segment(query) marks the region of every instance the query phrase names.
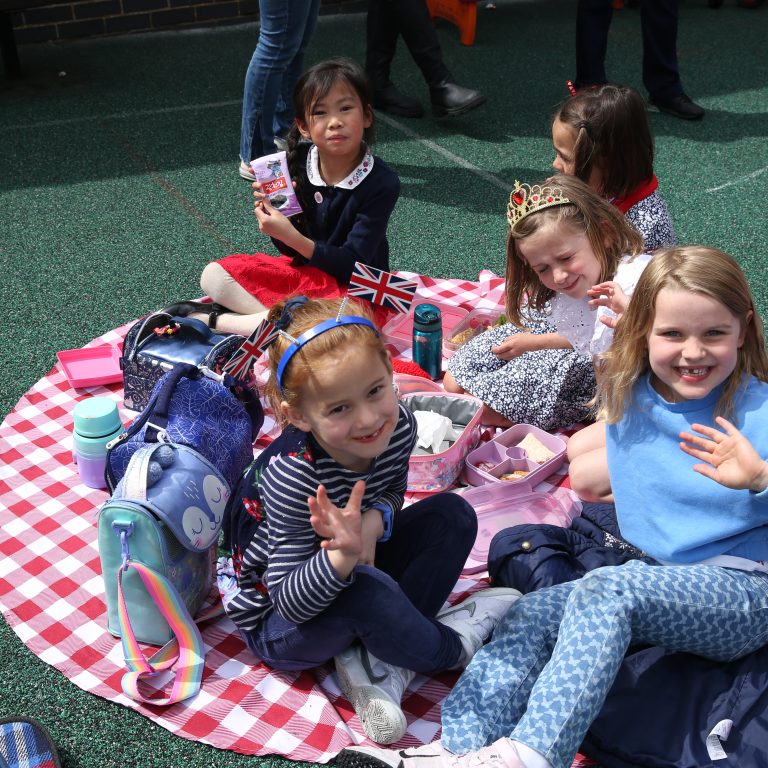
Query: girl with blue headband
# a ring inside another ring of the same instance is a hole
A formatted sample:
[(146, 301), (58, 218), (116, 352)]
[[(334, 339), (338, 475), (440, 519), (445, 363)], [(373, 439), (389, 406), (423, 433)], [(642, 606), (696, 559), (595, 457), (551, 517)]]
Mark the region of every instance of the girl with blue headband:
[(339, 300), (310, 300), (300, 296), (274, 306), (269, 315), (280, 333), (268, 352), (271, 372), (266, 391), (284, 425), (283, 433), (259, 456), (253, 484), (230, 523), (237, 586), (225, 599), (225, 607), (251, 649), (262, 661), (279, 670), (303, 670), (334, 660), (341, 689), (353, 705), (369, 738), (385, 745), (403, 737), (407, 724), (401, 708), (401, 697), (416, 672), (424, 674), (465, 666), (519, 594), (515, 589), (489, 589), (474, 594), (459, 605), (441, 611), (457, 580), (477, 535), (477, 518), (472, 508), (457, 494), (438, 494), (404, 507), (409, 458), (416, 439), (415, 418), (398, 400), (393, 384), (391, 359), (374, 324), (358, 307), (346, 313)]

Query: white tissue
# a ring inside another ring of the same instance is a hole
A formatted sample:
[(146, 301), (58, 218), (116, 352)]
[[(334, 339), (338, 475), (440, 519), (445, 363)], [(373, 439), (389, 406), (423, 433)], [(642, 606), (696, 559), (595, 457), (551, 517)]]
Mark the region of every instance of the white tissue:
[(413, 414), (417, 423), (417, 446), (422, 448), (429, 449), (435, 454), (440, 452), (441, 444), (445, 441), (455, 441), (460, 435), (453, 427), (451, 420), (444, 415), (431, 411), (425, 411), (415, 410)]

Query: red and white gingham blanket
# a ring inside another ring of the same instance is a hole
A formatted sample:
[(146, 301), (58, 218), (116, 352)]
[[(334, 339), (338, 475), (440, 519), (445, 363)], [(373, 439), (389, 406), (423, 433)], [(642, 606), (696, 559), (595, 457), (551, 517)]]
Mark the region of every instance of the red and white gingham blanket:
[[(225, 617), (202, 628), (207, 649), (202, 689), (195, 698), (164, 708), (139, 704), (123, 695), (120, 681), (125, 670), (120, 641), (107, 632), (105, 595), (97, 547), (97, 513), (108, 494), (82, 485), (71, 457), (72, 412), (76, 401), (95, 395), (110, 396), (119, 403), (125, 424), (137, 415), (122, 408), (122, 385), (74, 390), (58, 366), (31, 388), (0, 426), (0, 609), (12, 628), (29, 649), (85, 691), (137, 710), (178, 736), (246, 754), (279, 754), (295, 760), (326, 762), (346, 746), (366, 741), (362, 728), (349, 703), (341, 695), (330, 666), (300, 673), (274, 672), (251, 657), (233, 624)], [(434, 678), (417, 677), (403, 702), (409, 724), (402, 746), (431, 742), (439, 735), (440, 704), (457, 678), (455, 673), (445, 673)], [(477, 281), (437, 280), (407, 273), (399, 273), (420, 283), (417, 299), (434, 300), (467, 308), (498, 306), (502, 301), (503, 279), (484, 271)], [(451, 601), (481, 586), (484, 573), (460, 579)], [(107, 333), (90, 344), (119, 345), (129, 325)], [(550, 490), (571, 504), (570, 491), (544, 483), (536, 490)], [(268, 420), (262, 441), (275, 435), (275, 422)]]

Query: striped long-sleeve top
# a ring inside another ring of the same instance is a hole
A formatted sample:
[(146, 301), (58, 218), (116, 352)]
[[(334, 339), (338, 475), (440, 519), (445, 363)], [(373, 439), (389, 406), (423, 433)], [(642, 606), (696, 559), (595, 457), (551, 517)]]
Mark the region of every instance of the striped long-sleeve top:
[(398, 422), (388, 446), (373, 462), (367, 472), (359, 473), (341, 466), (321, 448), (310, 434), (296, 431), (283, 433), (277, 440), (285, 442), (285, 450), (278, 449), (262, 472), (258, 484), (258, 501), (263, 509), (264, 519), (251, 540), (241, 551), (238, 576), (239, 591), (226, 603), (226, 611), (236, 624), (248, 632), (256, 629), (265, 615), (273, 608), (288, 621), (302, 623), (318, 615), (331, 604), (338, 594), (354, 580), (354, 570), (348, 579), (340, 579), (330, 562), (327, 551), (319, 547), (320, 539), (311, 527), (307, 497), (316, 495), (318, 486), (324, 485), (332, 502), (339, 507), (345, 506), (355, 482), (362, 479), (367, 482), (361, 510), (387, 505), (395, 513), (401, 509), (407, 484), (408, 461), (416, 439), (416, 424), (412, 413), (401, 404)]

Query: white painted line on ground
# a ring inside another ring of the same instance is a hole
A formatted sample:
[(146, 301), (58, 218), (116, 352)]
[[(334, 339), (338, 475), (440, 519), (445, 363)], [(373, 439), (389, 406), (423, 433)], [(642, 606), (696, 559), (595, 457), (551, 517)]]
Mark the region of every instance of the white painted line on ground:
[(737, 185), (761, 175), (768, 171), (768, 165), (751, 173), (720, 185), (706, 190), (705, 191), (709, 193), (719, 191), (726, 188)]
[(382, 113), (377, 111), (377, 119), (400, 131), (410, 138), (454, 163), (474, 173), (491, 184), (507, 192), (511, 191), (511, 184), (478, 167), (461, 157), (440, 146), (436, 143), (423, 137), (419, 134), (400, 122)]
[[(151, 116), (235, 106), (241, 107), (242, 101), (238, 99), (228, 101), (133, 111), (129, 111), (100, 115), (88, 115), (34, 123), (24, 123), (0, 126), (0, 131), (40, 129), (89, 122), (102, 122), (114, 120), (123, 120)], [(433, 152), (477, 175), (485, 181), (507, 192), (511, 189), (509, 182), (501, 179), (448, 150), (431, 140), (425, 138), (399, 121), (377, 111), (377, 118)]]

